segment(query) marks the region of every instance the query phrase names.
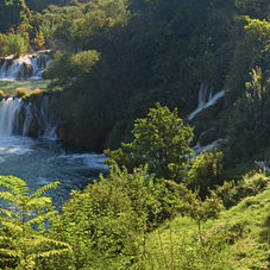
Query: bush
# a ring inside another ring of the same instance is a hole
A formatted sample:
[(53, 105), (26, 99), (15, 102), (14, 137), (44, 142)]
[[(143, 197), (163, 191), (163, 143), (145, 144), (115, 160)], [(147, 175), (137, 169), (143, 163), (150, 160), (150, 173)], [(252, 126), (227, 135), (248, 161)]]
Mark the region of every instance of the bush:
[(237, 182), (235, 181), (225, 182), (223, 186), (217, 186), (215, 191), (217, 195), (221, 198), (225, 207), (228, 208), (235, 205), (240, 201), (245, 198), (249, 196), (254, 196), (262, 192), (266, 189), (269, 184), (270, 180), (270, 178), (263, 173), (258, 173), (253, 171), (243, 176), (242, 179)]
[(270, 178), (265, 175), (266, 174), (254, 172), (250, 172), (250, 173), (244, 176), (238, 185), (237, 190), (238, 188), (238, 197), (240, 198), (244, 198), (248, 196), (254, 196), (261, 192), (265, 190), (270, 181)]
[(18, 57), (23, 54), (27, 52), (29, 46), (28, 41), (25, 40), (20, 34), (16, 34), (10, 33), (7, 37), (6, 43), (8, 48), (6, 53), (8, 54), (12, 54), (16, 57)]
[(26, 97), (27, 100), (33, 103), (40, 103), (42, 99), (43, 95), (44, 92), (41, 89), (37, 88), (35, 89), (29, 93)]
[(27, 89), (21, 88), (17, 88), (16, 91), (16, 96), (22, 98), (26, 97), (27, 93)]
[(199, 188), (201, 197), (203, 197), (208, 194), (208, 189), (213, 189), (217, 185), (222, 184), (222, 177), (223, 163), (222, 165), (223, 157), (223, 152), (204, 152), (200, 154), (193, 160), (191, 168), (188, 173), (187, 178), (187, 182), (190, 188), (195, 189)]
[[(105, 179), (102, 175), (99, 181), (89, 185), (83, 192), (72, 191), (72, 198), (63, 206), (63, 215), (59, 216), (54, 220), (51, 231), (51, 237), (62, 241), (66, 241), (73, 247), (74, 253), (74, 262), (77, 269), (127, 269), (128, 265), (135, 264), (139, 261), (143, 247), (146, 233), (154, 228), (163, 221), (169, 214), (166, 206), (169, 193), (165, 185), (165, 181), (158, 180), (149, 175), (146, 168), (135, 169), (133, 173), (128, 173), (126, 169), (120, 170), (116, 164), (110, 169), (110, 175)], [(63, 269), (63, 265), (61, 265), (60, 269)]]
[(2, 90), (0, 90), (0, 100), (2, 100), (5, 95), (6, 95), (4, 91)]
[(0, 56), (2, 57), (6, 56), (8, 48), (7, 45), (7, 36), (3, 34), (0, 34)]

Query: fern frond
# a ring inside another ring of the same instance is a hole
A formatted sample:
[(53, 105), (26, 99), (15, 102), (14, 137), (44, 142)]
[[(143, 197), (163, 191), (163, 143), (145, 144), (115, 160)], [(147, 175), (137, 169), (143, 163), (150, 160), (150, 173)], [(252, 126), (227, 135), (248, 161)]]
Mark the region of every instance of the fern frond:
[(60, 241), (48, 238), (41, 236), (36, 236), (35, 239), (31, 240), (31, 245), (35, 246), (39, 246), (42, 243), (50, 244), (55, 246), (59, 248), (63, 248), (68, 249), (71, 253), (72, 251), (72, 250), (71, 246), (67, 243)]
[(57, 188), (57, 186), (61, 183), (57, 181), (52, 183), (51, 183), (44, 186), (43, 186), (34, 192), (30, 197), (31, 199), (34, 198), (39, 197), (45, 193), (46, 191)]
[(8, 249), (4, 249), (0, 248), (0, 254), (5, 254), (7, 256), (16, 258), (17, 256), (18, 258), (18, 253), (16, 251)]
[[(24, 193), (29, 192), (29, 188), (24, 180), (21, 179), (14, 176), (0, 176), (0, 185), (10, 190), (17, 195)], [(23, 193), (22, 191), (23, 189)]]
[(27, 201), (26, 204), (26, 208), (31, 210), (40, 209), (41, 209), (51, 204), (52, 202), (51, 198), (49, 197), (48, 197), (42, 196), (44, 197), (37, 198), (33, 198)]
[(31, 225), (36, 224), (34, 223), (39, 224), (40, 224), (45, 221), (49, 219), (50, 217), (54, 216), (59, 212), (55, 210), (53, 211), (51, 211), (40, 215), (26, 222), (26, 224)]
[(5, 236), (0, 236), (0, 243), (2, 241), (6, 243), (10, 241), (10, 238)]
[(19, 219), (20, 217), (20, 216), (13, 212), (13, 211), (5, 209), (0, 208), (0, 214), (4, 215), (10, 218), (15, 218)]
[(7, 191), (0, 191), (0, 198), (5, 199), (3, 200), (7, 200), (11, 202), (16, 203), (18, 202), (18, 200), (15, 195)]
[(70, 249), (66, 248), (58, 250), (52, 250), (44, 252), (41, 252), (31, 257), (34, 259), (41, 258), (50, 258), (48, 257), (63, 255), (63, 254), (73, 252)]
[(3, 219), (4, 218), (0, 219), (0, 224), (5, 227), (6, 227), (11, 230), (15, 232), (23, 232), (23, 231), (22, 227), (21, 227), (11, 220)]

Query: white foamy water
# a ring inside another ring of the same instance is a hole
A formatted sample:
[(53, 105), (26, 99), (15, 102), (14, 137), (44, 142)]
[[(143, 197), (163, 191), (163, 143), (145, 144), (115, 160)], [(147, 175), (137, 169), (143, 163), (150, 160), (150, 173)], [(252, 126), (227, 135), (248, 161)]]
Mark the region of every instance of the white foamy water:
[(217, 147), (217, 146), (226, 141), (226, 139), (219, 138), (221, 139), (218, 139), (212, 142), (212, 143), (205, 146), (201, 146), (199, 143), (195, 146), (193, 148), (195, 156), (202, 152), (206, 152)]
[(193, 120), (195, 116), (201, 112), (203, 110), (216, 104), (217, 101), (223, 97), (224, 97), (225, 93), (225, 91), (223, 90), (213, 95), (213, 92), (211, 88), (208, 95), (208, 90), (206, 86), (202, 84), (201, 85), (198, 97), (198, 106), (196, 110), (191, 113), (188, 117), (188, 120), (191, 121)]
[(51, 59), (50, 51), (41, 51), (36, 53), (22, 56), (18, 58), (14, 58), (11, 56), (5, 58), (1, 60), (0, 73), (0, 79), (5, 80), (16, 80), (21, 79), (38, 80), (42, 79), (43, 73), (45, 69), (50, 65)]
[(57, 123), (51, 116), (49, 112), (49, 99), (46, 95), (40, 104), (36, 105), (31, 103), (24, 102), (22, 99), (18, 98), (11, 97), (1, 100), (0, 105), (0, 138), (15, 135), (21, 135), (27, 137), (31, 132), (35, 131), (35, 136), (42, 137), (51, 140), (57, 140), (56, 130), (57, 128)]
[[(84, 187), (94, 179), (98, 178), (100, 172), (107, 172), (108, 168), (104, 163), (105, 155), (93, 153), (75, 153), (64, 148), (63, 144), (57, 141), (56, 131), (58, 122), (51, 114), (49, 108), (49, 97), (44, 95), (41, 103), (35, 104), (30, 103), (18, 98), (10, 97), (4, 99), (0, 101), (0, 175), (12, 175), (24, 179), (33, 190), (51, 182), (58, 181), (61, 183), (57, 189), (49, 192), (58, 207), (68, 198), (69, 194), (72, 189), (80, 189)], [(44, 51), (14, 59), (12, 56), (4, 59), (0, 59), (0, 80), (27, 80), (42, 79), (43, 72), (48, 66), (51, 60), (50, 52)], [(36, 139), (28, 137), (33, 135)]]
[(55, 142), (42, 139), (34, 140), (18, 136), (10, 136), (4, 137), (0, 136), (0, 175), (12, 175), (24, 179), (32, 189), (36, 189), (46, 184), (56, 181), (60, 181), (61, 183), (57, 189), (51, 192), (51, 195), (57, 205), (61, 205), (68, 196), (71, 190), (74, 189), (83, 188), (86, 184), (90, 183), (93, 179), (97, 179), (100, 172), (106, 172), (108, 168), (104, 163), (105, 155), (93, 153), (73, 153), (65, 150), (62, 144)]

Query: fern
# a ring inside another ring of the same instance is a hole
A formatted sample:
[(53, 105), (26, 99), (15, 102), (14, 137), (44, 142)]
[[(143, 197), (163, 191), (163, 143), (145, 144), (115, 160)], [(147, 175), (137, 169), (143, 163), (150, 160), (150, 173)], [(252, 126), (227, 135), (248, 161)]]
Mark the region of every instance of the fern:
[(32, 194), (30, 194), (30, 190), (25, 181), (21, 179), (11, 176), (0, 176), (0, 198), (10, 203), (10, 209), (0, 209), (0, 258), (4, 257), (9, 264), (15, 263), (14, 267), (18, 267), (18, 269), (30, 270), (35, 268), (40, 260), (55, 256), (59, 256), (72, 252), (71, 246), (66, 243), (45, 237), (46, 228), (45, 223), (58, 213), (55, 209), (54, 209), (51, 198), (43, 195), (49, 190), (58, 187), (59, 181), (42, 187)]

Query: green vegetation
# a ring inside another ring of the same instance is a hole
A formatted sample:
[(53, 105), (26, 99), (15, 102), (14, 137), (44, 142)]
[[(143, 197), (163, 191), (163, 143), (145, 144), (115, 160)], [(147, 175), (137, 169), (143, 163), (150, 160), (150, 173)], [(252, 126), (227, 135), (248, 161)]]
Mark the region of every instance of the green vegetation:
[[(254, 171), (256, 159), (270, 165), (270, 21), (268, 0), (155, 0), (5, 0), (0, 2), (0, 57), (11, 55), (18, 57), (30, 51), (50, 48), (55, 52), (51, 66), (44, 72), (48, 82), (0, 82), (0, 96), (14, 94), (34, 103), (41, 101), (46, 85), (50, 93), (50, 105), (59, 120), (58, 134), (65, 143), (82, 149), (103, 151), (105, 147), (110, 171), (80, 191), (72, 191), (70, 199), (65, 203), (60, 214), (55, 212), (50, 198), (41, 195), (56, 184), (49, 185), (32, 194), (23, 180), (12, 177), (0, 177), (0, 196), (11, 203), (0, 209), (0, 267), (4, 269), (43, 270), (74, 269), (79, 270), (102, 269), (167, 269), (216, 269), (270, 269), (269, 176), (265, 173)], [(201, 111), (189, 124), (187, 116), (196, 109), (200, 87), (205, 93), (205, 99), (225, 88), (225, 97), (212, 107)], [(225, 142), (216, 150), (195, 155), (191, 147), (199, 141), (203, 146), (223, 137)]]
[(192, 150), (189, 145), (193, 135), (192, 128), (184, 125), (183, 120), (179, 118), (177, 108), (172, 112), (166, 107), (162, 107), (159, 103), (156, 108), (151, 109), (145, 118), (136, 120), (132, 133), (134, 138), (132, 142), (128, 144), (122, 144), (120, 149), (112, 151), (109, 150), (104, 152), (110, 157), (109, 162), (113, 161), (120, 165), (130, 169), (141, 165), (148, 164), (150, 173), (153, 173), (160, 178), (172, 179), (178, 182), (182, 182), (187, 168), (188, 168)]
[(7, 266), (13, 269), (37, 269), (41, 261), (52, 256), (59, 256), (72, 251), (69, 245), (63, 242), (57, 241), (52, 238), (48, 238), (43, 235), (46, 229), (45, 222), (46, 222), (56, 215), (57, 211), (54, 210), (52, 203), (51, 198), (42, 195), (48, 190), (56, 187), (59, 183), (56, 182), (43, 187), (39, 189), (33, 194), (29, 194), (29, 189), (24, 181), (15, 177), (6, 177), (2, 176), (0, 179), (1, 190), (0, 197), (6, 201), (10, 202), (12, 207), (9, 210), (1, 209), (1, 213), (0, 222), (1, 226), (0, 241), (0, 251), (1, 255), (0, 264), (1, 268), (7, 269)]
[(16, 96), (22, 98), (26, 96), (27, 94), (27, 90), (23, 88), (18, 88), (16, 91)]
[[(238, 181), (221, 182), (216, 180), (221, 173), (220, 163), (222, 158), (222, 152), (203, 153), (194, 159), (180, 159), (182, 166), (188, 166), (190, 162), (189, 171), (177, 166), (177, 159), (167, 163), (165, 159), (144, 159), (143, 153), (139, 151), (143, 147), (145, 155), (165, 153), (176, 148), (182, 153), (191, 153), (188, 143), (192, 138), (192, 129), (185, 125), (175, 109), (172, 113), (168, 108), (157, 104), (156, 108), (151, 109), (145, 118), (136, 120), (133, 134), (135, 139), (129, 145), (127, 154), (132, 158), (131, 162), (123, 158), (123, 151), (127, 145), (123, 143), (122, 148), (110, 152), (110, 170), (107, 176), (100, 175), (99, 179), (90, 184), (82, 191), (71, 191), (71, 198), (63, 205), (61, 215), (56, 212), (49, 197), (43, 195), (48, 189), (55, 188), (59, 183), (50, 184), (41, 188), (32, 194), (24, 181), (14, 177), (0, 177), (1, 186), (0, 197), (10, 202), (5, 208), (1, 208), (0, 253), (0, 266), (6, 269), (55, 269), (184, 269), (267, 269), (269, 262), (269, 198), (270, 178), (264, 173), (251, 172)], [(39, 95), (40, 91), (36, 90), (33, 96)], [(179, 136), (184, 141), (178, 141)], [(139, 138), (143, 138), (141, 145)], [(160, 143), (166, 139), (166, 143)]]
[(5, 97), (5, 92), (2, 90), (0, 90), (0, 99), (3, 99), (4, 95)]
[(16, 95), (16, 90), (20, 88), (22, 88), (26, 90), (28, 95), (30, 93), (35, 89), (47, 90), (46, 89), (49, 83), (49, 81), (45, 80), (43, 81), (0, 81), (0, 89), (2, 89), (5, 93), (7, 95)]

